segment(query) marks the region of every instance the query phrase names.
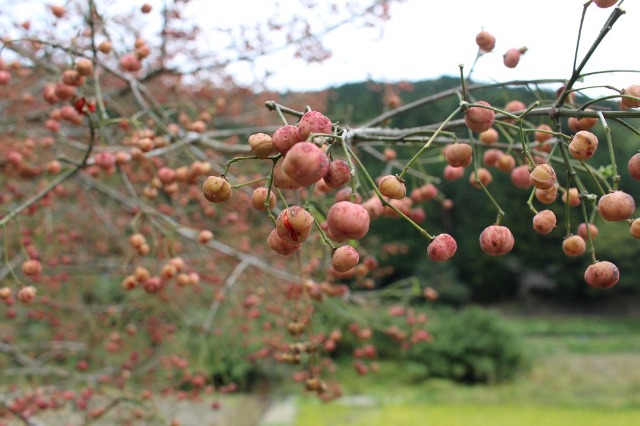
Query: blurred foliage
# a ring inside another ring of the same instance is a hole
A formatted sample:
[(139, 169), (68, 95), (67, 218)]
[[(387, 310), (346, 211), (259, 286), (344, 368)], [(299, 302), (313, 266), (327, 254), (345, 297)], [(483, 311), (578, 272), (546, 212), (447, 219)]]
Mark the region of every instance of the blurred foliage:
[[(471, 307), (460, 310), (443, 313), (439, 321), (433, 323), (431, 330), (435, 337), (432, 344), (415, 345), (408, 351), (407, 359), (413, 362), (413, 368), (418, 375), (421, 371), (425, 377), (439, 377), (465, 383), (496, 383), (510, 380), (528, 364), (524, 343), (519, 335), (509, 326), (507, 321), (495, 313), (478, 307)], [(419, 365), (425, 369), (419, 370)]]

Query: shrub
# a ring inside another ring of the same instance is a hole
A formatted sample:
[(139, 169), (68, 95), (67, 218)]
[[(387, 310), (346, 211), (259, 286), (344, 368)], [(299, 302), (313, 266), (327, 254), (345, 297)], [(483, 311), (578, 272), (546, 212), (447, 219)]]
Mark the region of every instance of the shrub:
[(439, 321), (433, 323), (432, 332), (434, 339), (433, 343), (413, 346), (408, 353), (408, 361), (415, 363), (420, 363), (426, 366), (425, 377), (441, 377), (464, 383), (494, 383), (510, 380), (527, 365), (523, 343), (518, 336), (499, 315), (479, 307), (472, 307), (443, 314)]

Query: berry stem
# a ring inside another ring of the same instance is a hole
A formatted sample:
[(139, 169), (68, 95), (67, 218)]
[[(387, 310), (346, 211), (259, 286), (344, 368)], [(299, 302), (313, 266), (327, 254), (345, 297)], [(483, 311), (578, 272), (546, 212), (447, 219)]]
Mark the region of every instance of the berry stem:
[(607, 140), (609, 154), (612, 168), (613, 172), (612, 180), (613, 186), (613, 191), (617, 191), (619, 182), (620, 182), (621, 178), (618, 173), (616, 160), (611, 137), (611, 133), (610, 128), (607, 123), (605, 118), (601, 111), (598, 111), (598, 116), (602, 125), (604, 129), (605, 136)]

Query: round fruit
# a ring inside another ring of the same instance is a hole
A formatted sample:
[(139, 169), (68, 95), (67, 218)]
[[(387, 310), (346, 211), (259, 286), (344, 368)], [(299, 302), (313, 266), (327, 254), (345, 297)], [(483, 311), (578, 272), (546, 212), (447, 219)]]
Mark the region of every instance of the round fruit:
[(629, 219), (635, 213), (635, 203), (632, 196), (620, 190), (603, 195), (600, 199), (597, 205), (598, 211), (603, 219), (609, 221), (621, 221)]
[(598, 138), (592, 133), (585, 130), (581, 130), (574, 135), (569, 145), (569, 151), (574, 158), (584, 161), (592, 157), (598, 146)]
[(340, 247), (335, 250), (332, 256), (332, 266), (336, 271), (341, 272), (346, 272), (354, 268), (358, 264), (359, 260), (359, 255), (356, 249), (349, 245), (345, 245)]
[(278, 216), (276, 220), (276, 229), (279, 237), (285, 241), (296, 243), (302, 243), (307, 239), (314, 223), (313, 216), (306, 210), (299, 206), (292, 206), (282, 211)]
[(556, 174), (555, 171), (549, 164), (544, 163), (542, 164), (537, 164), (531, 172), (529, 178), (532, 185), (539, 189), (544, 190), (549, 189), (555, 185)]
[(464, 143), (455, 143), (447, 147), (445, 154), (445, 157), (448, 164), (453, 167), (465, 167), (471, 164), (472, 158), (472, 149), (471, 145)]
[(352, 178), (351, 171), (347, 162), (343, 160), (335, 160), (330, 162), (327, 171), (323, 177), (324, 181), (329, 188), (335, 189), (339, 188), (349, 182)]
[[(480, 133), (487, 131), (492, 126), (495, 119), (495, 114), (493, 110), (477, 106), (471, 106), (465, 113), (465, 123), (470, 130)], [(475, 104), (490, 106), (489, 102), (479, 101)]]
[(585, 240), (581, 237), (577, 235), (571, 235), (563, 240), (562, 247), (563, 251), (567, 256), (574, 257), (582, 255), (586, 250), (586, 245)]
[(557, 220), (555, 215), (553, 211), (549, 210), (542, 210), (533, 217), (533, 227), (536, 232), (543, 235), (547, 234), (553, 231), (556, 225)]
[(514, 238), (511, 232), (507, 227), (499, 225), (491, 225), (483, 230), (480, 236), (479, 240), (481, 248), (484, 252), (492, 256), (500, 256), (508, 253), (514, 248)]
[(379, 192), (384, 196), (394, 199), (403, 199), (406, 195), (406, 186), (400, 179), (393, 175), (388, 175), (381, 178), (378, 184)]
[[(268, 188), (264, 187), (260, 187), (253, 190), (251, 200), (253, 208), (259, 211), (266, 211), (266, 205), (267, 193), (269, 192)], [(271, 191), (269, 197), (269, 208), (272, 209), (275, 207), (276, 201), (276, 196), (274, 191)]]
[(630, 176), (636, 180), (640, 180), (640, 153), (637, 153), (631, 157), (628, 163), (628, 169)]
[(598, 7), (603, 8), (608, 8), (614, 5), (619, 1), (617, 0), (593, 0), (593, 1)]
[(640, 239), (640, 218), (636, 218), (631, 222), (630, 227), (630, 231), (631, 235), (635, 238)]
[(449, 259), (454, 256), (457, 250), (457, 242), (451, 235), (447, 234), (439, 234), (433, 238), (427, 248), (427, 253), (430, 259), (434, 261), (445, 261)]
[(274, 152), (274, 147), (272, 137), (266, 134), (262, 133), (257, 133), (252, 135), (248, 138), (248, 142), (251, 147), (251, 151), (260, 159), (265, 159)]
[(619, 271), (616, 265), (607, 261), (599, 261), (589, 266), (585, 272), (584, 278), (588, 285), (595, 288), (607, 289), (613, 287), (619, 280)]
[(221, 177), (213, 176), (209, 176), (205, 181), (203, 185), (203, 193), (206, 199), (211, 202), (215, 203), (219, 203), (227, 201), (232, 196), (232, 190), (230, 185), (228, 181)]
[(368, 212), (363, 205), (352, 203), (348, 201), (340, 201), (331, 206), (327, 214), (327, 220), (328, 230), (334, 237), (339, 238), (360, 240), (368, 232), (370, 223), (370, 217)]
[(327, 155), (319, 148), (314, 144), (310, 142), (301, 142), (294, 145), (288, 152), (284, 159), (282, 167), (283, 171), (297, 183), (302, 186), (308, 186), (313, 184), (322, 178), (327, 173), (329, 166), (329, 161)]
[(292, 255), (295, 252), (302, 246), (299, 244), (282, 239), (278, 234), (276, 229), (271, 231), (268, 237), (268, 243), (271, 249), (280, 254), (286, 256)]
[(307, 139), (311, 133), (317, 133), (332, 134), (332, 122), (325, 116), (317, 111), (309, 111), (304, 113), (297, 124), (299, 131), (300, 140), (307, 140)]
[(577, 234), (585, 240), (585, 241), (588, 240), (590, 233), (591, 239), (595, 239), (598, 235), (599, 231), (598, 227), (592, 223), (588, 223), (588, 229), (586, 223), (580, 223), (577, 229)]
[(481, 50), (485, 52), (489, 52), (494, 49), (496, 40), (495, 37), (486, 31), (482, 31), (477, 34), (475, 39), (476, 43)]
[[(630, 108), (636, 108), (640, 107), (640, 100), (633, 99), (623, 97), (620, 102), (622, 107), (625, 109)], [(640, 85), (632, 85), (623, 90), (623, 94), (635, 97), (640, 99)]]
[(295, 144), (304, 140), (300, 135), (300, 131), (298, 127), (294, 125), (285, 125), (274, 132), (272, 137), (272, 141), (274, 146), (280, 153), (285, 154), (292, 148)]

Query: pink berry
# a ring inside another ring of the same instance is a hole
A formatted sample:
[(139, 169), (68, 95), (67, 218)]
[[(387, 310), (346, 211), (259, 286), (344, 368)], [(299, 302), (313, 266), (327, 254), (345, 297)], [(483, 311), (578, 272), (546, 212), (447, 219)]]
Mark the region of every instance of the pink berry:
[(550, 210), (543, 210), (536, 214), (533, 218), (533, 227), (536, 232), (543, 235), (552, 232), (556, 225), (557, 220), (555, 214)]
[(358, 264), (359, 260), (359, 255), (356, 249), (349, 245), (345, 245), (340, 247), (335, 250), (332, 256), (332, 266), (336, 271), (341, 272), (346, 272), (354, 268)]
[(457, 244), (455, 239), (451, 235), (447, 234), (439, 234), (431, 241), (427, 248), (427, 253), (430, 259), (436, 261), (445, 261), (453, 257), (456, 252), (457, 248)]
[(313, 143), (307, 142), (301, 142), (296, 144), (289, 150), (284, 159), (282, 167), (284, 172), (289, 176), (297, 183), (302, 186), (308, 186), (318, 181), (326, 174), (329, 167), (329, 161), (325, 153)]
[(317, 133), (332, 134), (332, 123), (328, 118), (318, 111), (309, 111), (302, 116), (297, 124), (301, 140), (307, 140), (307, 139), (311, 133)]
[(619, 271), (616, 265), (607, 261), (600, 261), (591, 265), (586, 269), (584, 277), (585, 280), (588, 285), (594, 288), (608, 289), (614, 286), (619, 280)]
[(500, 256), (508, 253), (513, 249), (514, 243), (514, 238), (511, 232), (507, 227), (499, 225), (492, 225), (484, 229), (479, 238), (481, 249), (486, 253), (492, 256)]
[[(487, 131), (492, 126), (495, 119), (495, 114), (493, 110), (477, 106), (472, 106), (465, 113), (465, 123), (470, 130), (480, 133)], [(482, 101), (478, 101), (477, 104), (490, 106), (489, 102)]]

